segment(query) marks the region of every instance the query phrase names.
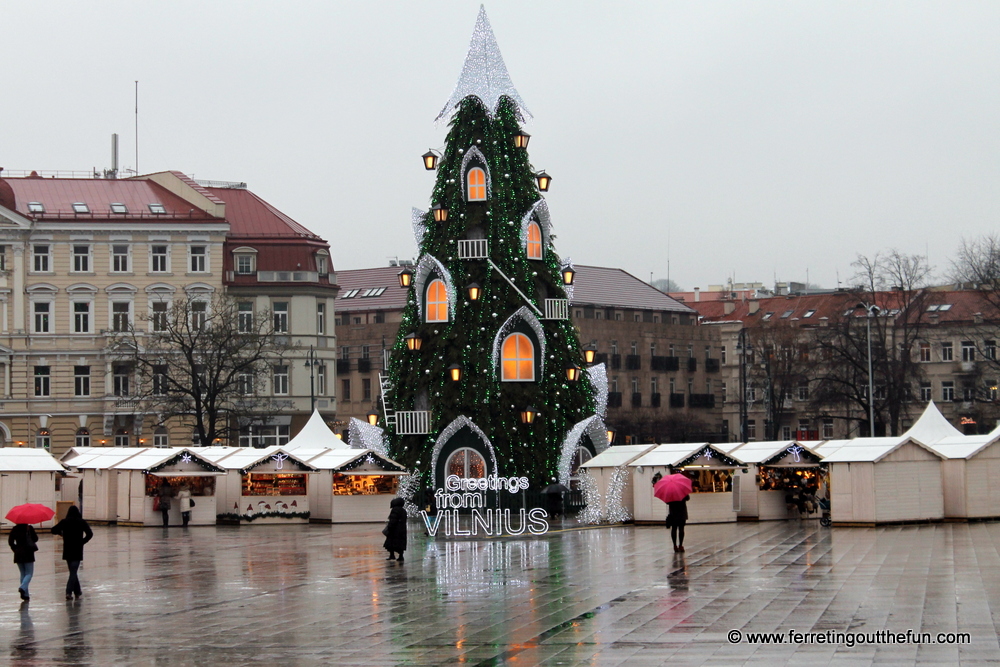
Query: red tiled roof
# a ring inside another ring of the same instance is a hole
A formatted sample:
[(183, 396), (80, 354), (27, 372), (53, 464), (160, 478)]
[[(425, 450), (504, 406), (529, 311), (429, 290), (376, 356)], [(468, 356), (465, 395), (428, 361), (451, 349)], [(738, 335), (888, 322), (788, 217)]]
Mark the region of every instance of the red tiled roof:
[(292, 237), (318, 240), (322, 239), (250, 191), (245, 189), (213, 188), (203, 188), (207, 192), (226, 203), (226, 217), (230, 224), (230, 237)]
[[(174, 194), (152, 181), (139, 179), (69, 179), (29, 177), (2, 179), (13, 190), (16, 212), (28, 218), (37, 219), (58, 219), (88, 221), (155, 220), (182, 218), (187, 221), (198, 222), (221, 222), (218, 218), (209, 215), (181, 197)], [(110, 203), (124, 203), (129, 213), (115, 214), (110, 211)], [(71, 205), (78, 202), (86, 203), (91, 213), (77, 214)], [(45, 212), (35, 213), (28, 210), (28, 202), (41, 202)], [(166, 214), (153, 214), (148, 207), (152, 203), (163, 204)]]

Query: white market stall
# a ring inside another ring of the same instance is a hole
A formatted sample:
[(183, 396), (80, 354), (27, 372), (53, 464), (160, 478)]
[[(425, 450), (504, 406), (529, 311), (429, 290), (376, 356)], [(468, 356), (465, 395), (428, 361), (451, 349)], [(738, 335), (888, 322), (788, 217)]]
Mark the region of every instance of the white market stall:
[(266, 448), (212, 447), (193, 448), (203, 457), (224, 469), (228, 474), (220, 480), (217, 490), (218, 510), (215, 517), (219, 522), (236, 523), (307, 523), (310, 517), (309, 492), (310, 478), (317, 470), (301, 459), (297, 453), (286, 451), (283, 446), (271, 446)]
[(711, 523), (736, 521), (739, 508), (739, 493), (734, 494), (733, 486), (737, 479), (733, 474), (736, 469), (744, 467), (743, 463), (717, 446), (707, 443), (673, 443), (659, 445), (628, 464), (634, 475), (634, 509), (636, 522), (664, 522), (667, 512), (667, 505), (652, 496), (652, 479), (658, 473), (665, 475), (680, 472), (692, 478), (693, 490), (688, 505), (689, 523)]
[(176, 496), (182, 487), (188, 487), (195, 505), (191, 510), (189, 525), (214, 525), (216, 521), (216, 495), (217, 479), (225, 478), (226, 470), (189, 448), (172, 447), (168, 448), (147, 448), (135, 455), (113, 465), (106, 471), (117, 477), (118, 521), (119, 525), (146, 526), (162, 526), (162, 517), (159, 511), (154, 510), (155, 497), (159, 495), (160, 489), (165, 482), (170, 484), (173, 497), (168, 515), (168, 525), (182, 525), (180, 506)]
[[(739, 483), (740, 495), (738, 517), (742, 519), (774, 520), (803, 517), (795, 503), (805, 496), (819, 497), (821, 487), (825, 487), (820, 455), (799, 441), (752, 441), (729, 449), (729, 453), (750, 467), (741, 469), (736, 473), (741, 479)], [(818, 518), (820, 514), (814, 513), (812, 518)]]
[(327, 523), (374, 522), (386, 521), (389, 511), (389, 503), (397, 494), (399, 478), (409, 473), (402, 465), (377, 452), (367, 449), (340, 448), (320, 450), (299, 449), (294, 451), (319, 471), (312, 477), (310, 489), (310, 505), (313, 509), (311, 521)]
[[(12, 447), (1, 447), (0, 452), (0, 519), (3, 530), (9, 530), (14, 525), (2, 517), (13, 507), (26, 503), (36, 503), (45, 505), (55, 510), (58, 497), (56, 492), (57, 480), (65, 474), (66, 468), (47, 451), (43, 449)], [(55, 521), (48, 521), (35, 526), (42, 528), (51, 528)]]
[(870, 525), (884, 523), (939, 520), (945, 515), (942, 487), (942, 456), (914, 438), (905, 435), (892, 437), (858, 438), (851, 440), (830, 440), (816, 448), (829, 470), (831, 505), (831, 518), (834, 524), (855, 524)]
[(613, 445), (580, 466), (595, 482), (594, 498), (588, 498), (585, 489), (585, 499), (588, 503), (583, 516), (587, 517), (594, 523), (608, 521), (616, 523), (631, 520), (635, 517), (634, 498), (634, 476), (628, 464), (658, 446), (654, 444), (639, 444), (635, 445)]
[(86, 520), (97, 523), (115, 523), (119, 520), (118, 474), (110, 469), (115, 465), (123, 462), (145, 451), (147, 448), (87, 447), (73, 447), (62, 456), (62, 463), (74, 471), (73, 475), (63, 482), (61, 493), (61, 500), (75, 502)]

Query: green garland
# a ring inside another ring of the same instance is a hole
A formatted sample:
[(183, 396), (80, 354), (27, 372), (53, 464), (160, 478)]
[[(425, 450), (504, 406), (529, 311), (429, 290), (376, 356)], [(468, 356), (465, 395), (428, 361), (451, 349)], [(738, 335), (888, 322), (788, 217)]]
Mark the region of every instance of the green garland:
[(334, 472), (343, 472), (353, 470), (367, 464), (373, 464), (386, 471), (400, 471), (405, 472), (406, 468), (400, 465), (392, 465), (387, 461), (373, 453), (369, 453), (367, 456), (359, 458), (336, 469)]
[(701, 448), (695, 453), (673, 466), (675, 469), (688, 465), (710, 451), (709, 458), (713, 458), (718, 460), (728, 466), (738, 467), (742, 468), (746, 465), (728, 456), (723, 452), (710, 446), (706, 446)]
[(168, 466), (182, 462), (183, 455), (187, 455), (190, 459), (190, 461), (195, 463), (204, 470), (208, 472), (213, 472), (226, 473), (225, 469), (201, 458), (192, 452), (182, 451), (164, 462), (143, 471), (146, 474), (159, 471)]
[[(466, 415), (489, 437), (497, 456), (500, 474), (526, 476), (535, 484), (546, 484), (557, 475), (562, 442), (573, 425), (597, 412), (592, 389), (585, 376), (571, 384), (564, 375), (567, 364), (585, 365), (579, 340), (570, 320), (539, 320), (545, 335), (545, 372), (533, 382), (501, 382), (491, 357), (494, 336), (512, 314), (526, 305), (524, 299), (484, 260), (459, 260), (457, 241), (477, 232), (489, 240), (490, 259), (544, 312), (544, 298), (567, 298), (561, 275), (563, 263), (550, 244), (544, 245), (543, 260), (528, 260), (521, 238), (521, 220), (540, 198), (526, 150), (514, 147), (513, 138), (520, 130), (513, 104), (503, 97), (492, 120), (476, 98), (466, 98), (452, 120), (431, 201), (449, 209), (448, 221), (437, 224), (428, 212), (419, 255), (432, 255), (450, 271), (456, 291), (455, 317), (449, 322), (429, 323), (419, 320), (415, 287), (411, 287), (387, 373), (394, 388), (388, 399), (393, 410), (413, 410), (418, 395), (426, 396), (432, 419), (429, 436), (400, 436), (389, 428), (390, 456), (430, 482), (431, 451), (439, 433), (458, 416)], [(462, 162), (465, 152), (475, 146), (486, 158), (492, 187), (487, 202), (466, 202), (463, 187)], [(521, 424), (519, 412), (530, 405), (540, 412), (533, 425)], [(404, 336), (415, 332), (424, 340), (420, 351), (408, 351)], [(464, 378), (459, 382), (452, 382), (445, 369), (456, 362), (464, 366)], [(483, 288), (479, 301), (469, 302), (464, 287), (474, 281)]]
[(290, 513), (274, 512), (273, 511), (250, 515), (233, 513), (229, 513), (217, 514), (217, 521), (242, 521), (251, 522), (259, 518), (279, 517), (284, 518), (296, 518), (309, 519), (311, 514), (310, 511)]
[[(303, 463), (288, 455), (288, 458), (282, 460), (285, 462), (291, 462), (298, 467), (294, 470), (289, 471), (290, 473), (299, 472), (314, 472), (316, 469)], [(274, 462), (273, 455), (263, 458), (255, 463), (240, 470), (240, 474), (246, 474), (261, 466), (270, 462)], [(264, 474), (284, 474), (285, 470), (276, 470), (270, 471)]]

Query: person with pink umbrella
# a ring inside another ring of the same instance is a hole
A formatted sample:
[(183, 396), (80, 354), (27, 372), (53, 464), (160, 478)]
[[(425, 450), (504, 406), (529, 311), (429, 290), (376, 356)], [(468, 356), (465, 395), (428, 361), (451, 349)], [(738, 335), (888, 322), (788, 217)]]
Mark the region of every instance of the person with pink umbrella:
[(681, 472), (658, 478), (654, 476), (654, 496), (668, 504), (668, 512), (665, 525), (671, 532), (671, 538), (675, 552), (684, 552), (684, 531), (688, 515), (687, 504), (692, 488), (692, 481)]
[(33, 576), (35, 553), (38, 549), (37, 544), (38, 536), (30, 524), (43, 522), (52, 518), (54, 514), (53, 510), (43, 505), (30, 503), (14, 507), (7, 514), (5, 518), (15, 524), (8, 537), (8, 543), (14, 554), (14, 561), (18, 566), (20, 574), (20, 583), (18, 591), (22, 600), (26, 601), (30, 600), (28, 587)]

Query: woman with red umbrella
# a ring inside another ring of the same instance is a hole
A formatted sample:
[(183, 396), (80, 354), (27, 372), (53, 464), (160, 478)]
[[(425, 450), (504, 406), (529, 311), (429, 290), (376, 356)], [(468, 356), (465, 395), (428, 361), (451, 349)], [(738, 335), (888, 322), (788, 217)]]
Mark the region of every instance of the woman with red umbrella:
[(668, 504), (668, 513), (666, 519), (666, 527), (670, 528), (672, 541), (675, 552), (684, 552), (684, 530), (688, 516), (687, 505), (692, 487), (691, 479), (680, 472), (663, 477), (658, 473), (654, 478), (654, 496)]
[(35, 553), (38, 549), (37, 544), (37, 535), (30, 524), (41, 523), (50, 519), (54, 516), (54, 512), (46, 506), (32, 503), (15, 506), (7, 514), (5, 518), (15, 524), (8, 537), (8, 543), (14, 554), (14, 561), (18, 566), (21, 578), (18, 590), (22, 600), (26, 601), (30, 600), (28, 587), (33, 575), (35, 559)]

